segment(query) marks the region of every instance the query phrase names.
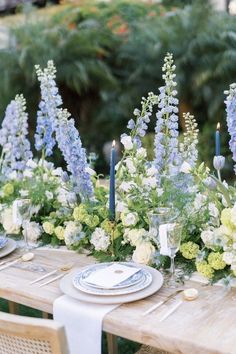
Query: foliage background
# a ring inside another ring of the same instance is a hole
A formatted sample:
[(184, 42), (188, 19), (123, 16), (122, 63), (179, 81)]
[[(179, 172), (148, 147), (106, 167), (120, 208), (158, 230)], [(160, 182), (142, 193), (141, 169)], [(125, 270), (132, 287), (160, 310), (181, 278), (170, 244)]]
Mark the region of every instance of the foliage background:
[[(85, 145), (89, 151), (96, 151), (102, 158), (102, 148), (105, 142), (119, 137), (131, 116), (134, 108), (139, 106), (140, 99), (150, 91), (156, 92), (162, 84), (161, 69), (163, 58), (167, 51), (173, 52), (176, 60), (178, 85), (181, 113), (188, 110), (195, 114), (200, 125), (201, 132), (200, 136), (201, 158), (205, 158), (210, 166), (214, 151), (214, 133), (216, 124), (219, 120), (222, 125), (223, 147), (222, 152), (228, 156), (227, 163), (230, 171), (231, 158), (227, 146), (228, 135), (225, 120), (223, 92), (231, 82), (235, 81), (236, 71), (236, 20), (226, 13), (213, 11), (206, 0), (173, 1), (165, 0), (161, 3), (156, 3), (122, 0), (114, 0), (110, 2), (83, 2), (79, 5), (69, 6), (58, 11), (56, 15), (37, 21), (27, 12), (24, 23), (12, 29), (8, 48), (0, 50), (0, 69), (1, 73), (0, 88), (1, 95), (0, 106), (0, 116), (3, 117), (6, 106), (16, 93), (22, 92), (27, 99), (30, 118), (30, 132), (32, 141), (35, 127), (37, 106), (39, 99), (39, 88), (34, 71), (34, 64), (46, 65), (48, 59), (54, 60), (58, 70), (58, 82), (64, 101), (64, 106), (68, 108), (74, 117)], [(96, 166), (98, 171), (107, 172), (104, 160), (100, 157)], [(149, 129), (153, 132), (154, 119)], [(57, 157), (56, 161), (61, 164), (61, 160)], [(151, 144), (150, 136), (147, 145)]]

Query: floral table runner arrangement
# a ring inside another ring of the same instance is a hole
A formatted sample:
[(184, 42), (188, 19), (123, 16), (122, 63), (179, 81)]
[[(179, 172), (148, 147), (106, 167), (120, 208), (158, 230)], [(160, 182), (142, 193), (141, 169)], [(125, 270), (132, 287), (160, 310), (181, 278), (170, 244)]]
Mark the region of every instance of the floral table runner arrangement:
[[(28, 118), (25, 99), (22, 95), (17, 95), (7, 108), (0, 132), (0, 144), (2, 148), (0, 163), (1, 170), (0, 187), (0, 218), (2, 231), (8, 234), (23, 235), (29, 244), (39, 244), (65, 245), (69, 248), (80, 251), (86, 249), (100, 261), (133, 261), (161, 268), (168, 264), (170, 254), (163, 251), (163, 245), (158, 237), (158, 222), (153, 221), (153, 216), (163, 208), (169, 207), (181, 220), (181, 244), (176, 259), (185, 272), (197, 271), (213, 282), (222, 279), (228, 283), (233, 282), (236, 276), (236, 189), (221, 179), (221, 171), (224, 167), (225, 158), (220, 155), (220, 126), (217, 127), (215, 137), (216, 151), (213, 163), (215, 170), (211, 172), (204, 163), (198, 162), (198, 131), (196, 119), (189, 113), (184, 114), (185, 128), (183, 136), (179, 136), (178, 123), (178, 102), (175, 77), (175, 67), (172, 54), (167, 54), (164, 60), (163, 71), (164, 86), (159, 88), (158, 94), (150, 93), (141, 102), (141, 109), (134, 109), (134, 117), (128, 123), (127, 132), (120, 137), (124, 148), (122, 159), (116, 165), (116, 149), (114, 144), (111, 150), (110, 183), (109, 187), (102, 186), (96, 173), (91, 167), (73, 118), (62, 106), (62, 100), (56, 85), (56, 70), (53, 62), (49, 61), (46, 68), (35, 67), (41, 90), (41, 100), (38, 107), (35, 137), (35, 149), (42, 154), (39, 160), (34, 158), (28, 138)], [(232, 84), (226, 94), (226, 116), (230, 138), (230, 148), (236, 163), (236, 84)], [(154, 160), (150, 161), (147, 156), (147, 151), (142, 145), (142, 139), (146, 133), (150, 119), (155, 111), (156, 115), (154, 150)], [(67, 171), (56, 167), (48, 160), (53, 155), (56, 144), (62, 154), (67, 166)]]

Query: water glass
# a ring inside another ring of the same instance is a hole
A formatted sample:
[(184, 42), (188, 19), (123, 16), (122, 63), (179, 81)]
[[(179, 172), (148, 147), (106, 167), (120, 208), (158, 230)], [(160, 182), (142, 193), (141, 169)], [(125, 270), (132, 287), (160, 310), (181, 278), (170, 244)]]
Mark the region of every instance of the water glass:
[(167, 228), (167, 247), (169, 251), (169, 255), (171, 260), (170, 273), (171, 275), (169, 280), (168, 285), (173, 288), (178, 287), (178, 284), (176, 280), (175, 267), (175, 257), (180, 247), (182, 234), (182, 225), (179, 223), (172, 223), (174, 224), (169, 224)]

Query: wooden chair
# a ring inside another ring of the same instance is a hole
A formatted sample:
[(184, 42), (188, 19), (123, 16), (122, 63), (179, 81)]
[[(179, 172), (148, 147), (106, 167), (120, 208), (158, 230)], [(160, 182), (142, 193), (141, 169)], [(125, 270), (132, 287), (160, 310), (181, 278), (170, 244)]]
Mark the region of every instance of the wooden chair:
[(14, 315), (0, 312), (0, 354), (69, 354), (65, 333), (63, 326), (54, 321), (50, 320), (32, 318)]

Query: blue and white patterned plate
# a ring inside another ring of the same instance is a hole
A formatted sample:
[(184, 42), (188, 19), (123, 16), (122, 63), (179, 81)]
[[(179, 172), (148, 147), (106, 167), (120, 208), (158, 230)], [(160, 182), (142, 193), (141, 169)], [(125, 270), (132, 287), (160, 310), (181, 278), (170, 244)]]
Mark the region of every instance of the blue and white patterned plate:
[(139, 271), (142, 275), (141, 281), (138, 282), (127, 287), (119, 288), (106, 289), (100, 288), (96, 288), (89, 285), (83, 281), (83, 273), (88, 270), (88, 269), (78, 272), (74, 277), (72, 283), (73, 281), (73, 286), (77, 289), (88, 294), (106, 296), (113, 296), (130, 294), (144, 289), (149, 286), (152, 282), (152, 277), (151, 273), (147, 270), (143, 268)]
[(0, 249), (4, 248), (7, 244), (8, 243), (8, 239), (4, 236), (0, 236)]
[[(97, 271), (105, 268), (112, 265), (114, 263), (100, 263), (102, 264), (97, 264), (90, 266), (87, 267), (83, 272), (83, 273), (81, 277), (81, 283), (85, 286), (87, 286), (100, 289), (120, 289), (135, 285), (142, 281), (144, 276), (141, 267), (139, 271), (134, 274), (124, 281), (112, 287), (104, 287), (96, 285), (86, 281), (86, 278), (93, 273)], [(118, 263), (132, 268), (137, 268), (137, 265), (130, 263), (120, 262)]]

